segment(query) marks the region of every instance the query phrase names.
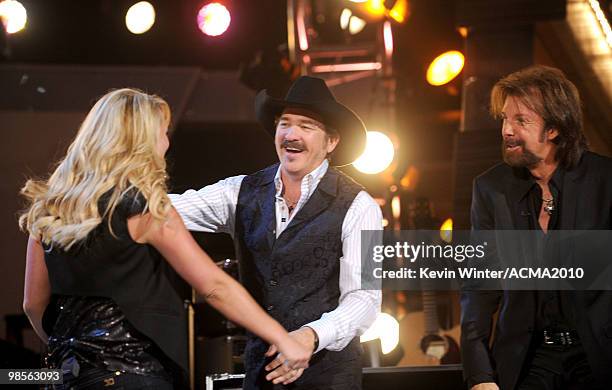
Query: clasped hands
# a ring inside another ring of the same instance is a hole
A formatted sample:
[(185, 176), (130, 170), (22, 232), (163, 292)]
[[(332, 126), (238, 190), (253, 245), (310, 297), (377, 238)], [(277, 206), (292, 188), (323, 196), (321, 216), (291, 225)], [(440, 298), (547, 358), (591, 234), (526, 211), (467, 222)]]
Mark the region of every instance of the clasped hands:
[[(275, 345), (271, 345), (265, 355), (266, 357), (276, 356), (269, 364), (265, 366), (265, 370), (270, 372), (266, 376), (267, 380), (277, 384), (281, 383), (285, 385), (293, 382), (299, 378), (303, 373), (306, 367), (289, 367), (286, 360), (282, 354), (278, 352), (278, 347)], [(304, 327), (288, 333), (292, 338), (300, 344), (312, 351), (315, 343), (315, 331), (308, 327)]]

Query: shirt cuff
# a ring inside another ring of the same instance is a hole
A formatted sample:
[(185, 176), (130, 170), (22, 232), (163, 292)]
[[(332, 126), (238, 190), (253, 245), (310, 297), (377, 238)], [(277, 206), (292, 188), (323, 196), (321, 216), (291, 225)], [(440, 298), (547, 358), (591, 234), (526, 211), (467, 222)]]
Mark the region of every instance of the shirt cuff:
[(495, 383), (495, 380), (493, 376), (489, 374), (485, 373), (480, 373), (475, 375), (474, 375), (467, 380), (468, 388), (469, 389), (470, 389), (474, 386), (481, 383), (486, 383), (490, 382)]
[(334, 324), (331, 320), (324, 318), (320, 319), (307, 324), (303, 325), (309, 327), (315, 331), (319, 339), (319, 344), (317, 350), (313, 352), (316, 353), (325, 348), (329, 345), (336, 341), (336, 328)]

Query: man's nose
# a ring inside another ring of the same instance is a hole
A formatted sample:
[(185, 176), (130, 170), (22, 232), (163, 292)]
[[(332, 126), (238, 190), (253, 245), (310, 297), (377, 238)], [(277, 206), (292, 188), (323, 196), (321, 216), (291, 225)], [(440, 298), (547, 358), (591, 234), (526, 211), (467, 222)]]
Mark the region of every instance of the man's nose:
[(513, 128), (508, 120), (503, 120), (502, 125), (502, 136), (513, 136), (514, 134)]
[(296, 125), (292, 125), (287, 128), (285, 135), (285, 139), (291, 141), (296, 140), (299, 138), (300, 130), (299, 126)]

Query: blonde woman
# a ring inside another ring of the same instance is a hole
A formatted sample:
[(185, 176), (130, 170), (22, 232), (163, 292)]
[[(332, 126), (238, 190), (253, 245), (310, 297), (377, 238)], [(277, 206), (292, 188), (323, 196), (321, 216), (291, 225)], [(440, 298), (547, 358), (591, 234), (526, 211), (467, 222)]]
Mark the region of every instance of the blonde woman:
[(204, 296), (210, 304), (231, 320), (243, 326), (279, 348), (288, 367), (306, 368), (311, 352), (290, 338), (284, 328), (263, 311), (241, 285), (219, 269), (194, 241), (167, 197), (165, 154), (170, 144), (166, 133), (171, 113), (165, 100), (133, 89), (119, 89), (106, 94), (91, 109), (66, 155), (47, 181), (29, 180), (21, 191), (29, 201), (29, 208), (20, 218), (21, 227), (30, 233), (27, 252), (24, 309), (38, 335), (49, 346), (48, 365), (64, 369), (64, 386), (79, 388), (107, 388), (111, 385), (126, 388), (170, 388), (184, 384), (187, 361), (186, 320), (181, 299), (176, 291), (174, 270)]

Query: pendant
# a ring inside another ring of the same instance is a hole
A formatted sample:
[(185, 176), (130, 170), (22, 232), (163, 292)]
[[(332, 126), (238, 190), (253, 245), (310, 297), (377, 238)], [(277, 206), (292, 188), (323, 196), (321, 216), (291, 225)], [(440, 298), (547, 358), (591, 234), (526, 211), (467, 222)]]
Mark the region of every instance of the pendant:
[(554, 211), (555, 210), (554, 199), (549, 199), (551, 200), (546, 199), (542, 199), (544, 204), (543, 207), (545, 211), (548, 215), (552, 215), (552, 214)]

